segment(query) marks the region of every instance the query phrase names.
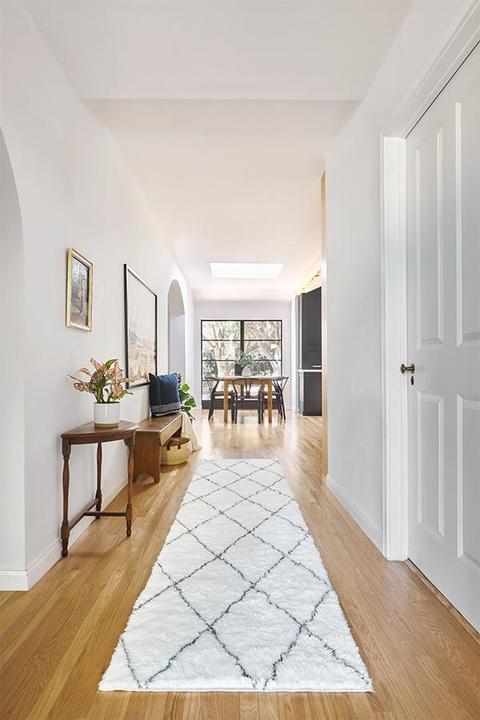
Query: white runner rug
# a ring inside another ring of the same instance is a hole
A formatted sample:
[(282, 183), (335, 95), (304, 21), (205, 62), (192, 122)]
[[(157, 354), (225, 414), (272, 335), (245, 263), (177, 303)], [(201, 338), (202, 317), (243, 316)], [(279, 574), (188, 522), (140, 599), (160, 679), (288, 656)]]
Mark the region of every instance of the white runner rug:
[(372, 689), (371, 681), (316, 548), (278, 462), (270, 459), (201, 460), (144, 590), (139, 597), (99, 686), (100, 690), (155, 691), (368, 691)]

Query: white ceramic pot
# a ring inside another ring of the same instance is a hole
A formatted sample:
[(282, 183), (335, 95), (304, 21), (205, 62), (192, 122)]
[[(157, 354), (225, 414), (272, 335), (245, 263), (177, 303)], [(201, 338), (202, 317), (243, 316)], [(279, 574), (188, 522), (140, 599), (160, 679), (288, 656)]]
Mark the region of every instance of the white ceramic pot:
[(252, 375), (252, 371), (250, 367), (248, 366), (243, 367), (242, 376), (246, 377), (250, 377)]
[(94, 420), (95, 426), (103, 428), (115, 427), (119, 425), (120, 409), (120, 402), (111, 402), (109, 403), (94, 403)]

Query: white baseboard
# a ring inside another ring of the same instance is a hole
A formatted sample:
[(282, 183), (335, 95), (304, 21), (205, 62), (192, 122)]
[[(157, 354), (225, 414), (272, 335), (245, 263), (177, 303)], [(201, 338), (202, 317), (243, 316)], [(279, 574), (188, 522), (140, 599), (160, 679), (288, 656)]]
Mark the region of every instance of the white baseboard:
[(357, 506), (355, 503), (333, 479), (328, 473), (326, 479), (327, 486), (368, 537), (381, 552), (383, 552), (383, 538), (382, 533), (365, 515)]
[[(31, 589), (48, 571), (57, 561), (61, 559), (61, 540), (59, 535), (25, 570), (14, 571), (10, 570), (0, 570), (0, 591), (25, 591)], [(69, 549), (73, 545), (95, 519), (94, 517), (85, 517), (75, 526), (71, 532), (69, 540)], [(126, 479), (122, 481), (109, 490), (103, 498), (103, 507), (107, 507), (110, 502), (117, 496), (126, 485)]]
[(24, 591), (28, 590), (28, 576), (26, 570), (17, 571), (11, 570), (0, 570), (0, 591)]

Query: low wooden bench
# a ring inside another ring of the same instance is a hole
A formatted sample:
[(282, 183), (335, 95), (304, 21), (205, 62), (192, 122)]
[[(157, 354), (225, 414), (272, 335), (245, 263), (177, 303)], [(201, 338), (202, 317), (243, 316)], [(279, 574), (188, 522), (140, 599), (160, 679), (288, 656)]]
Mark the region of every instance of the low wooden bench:
[(171, 415), (147, 419), (140, 423), (136, 432), (135, 438), (134, 461), (134, 482), (141, 474), (146, 474), (152, 477), (157, 484), (160, 480), (161, 464), (161, 448), (170, 444), (183, 444), (180, 435), (182, 423), (182, 413), (176, 413)]

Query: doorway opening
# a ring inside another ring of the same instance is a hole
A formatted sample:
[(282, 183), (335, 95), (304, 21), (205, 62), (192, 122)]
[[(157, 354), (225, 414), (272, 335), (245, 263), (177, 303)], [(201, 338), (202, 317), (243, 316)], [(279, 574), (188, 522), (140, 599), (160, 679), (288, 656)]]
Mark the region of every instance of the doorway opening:
[(180, 286), (177, 280), (172, 280), (168, 294), (168, 364), (169, 372), (176, 372), (181, 374), (182, 380), (185, 380), (185, 308), (182, 294)]

